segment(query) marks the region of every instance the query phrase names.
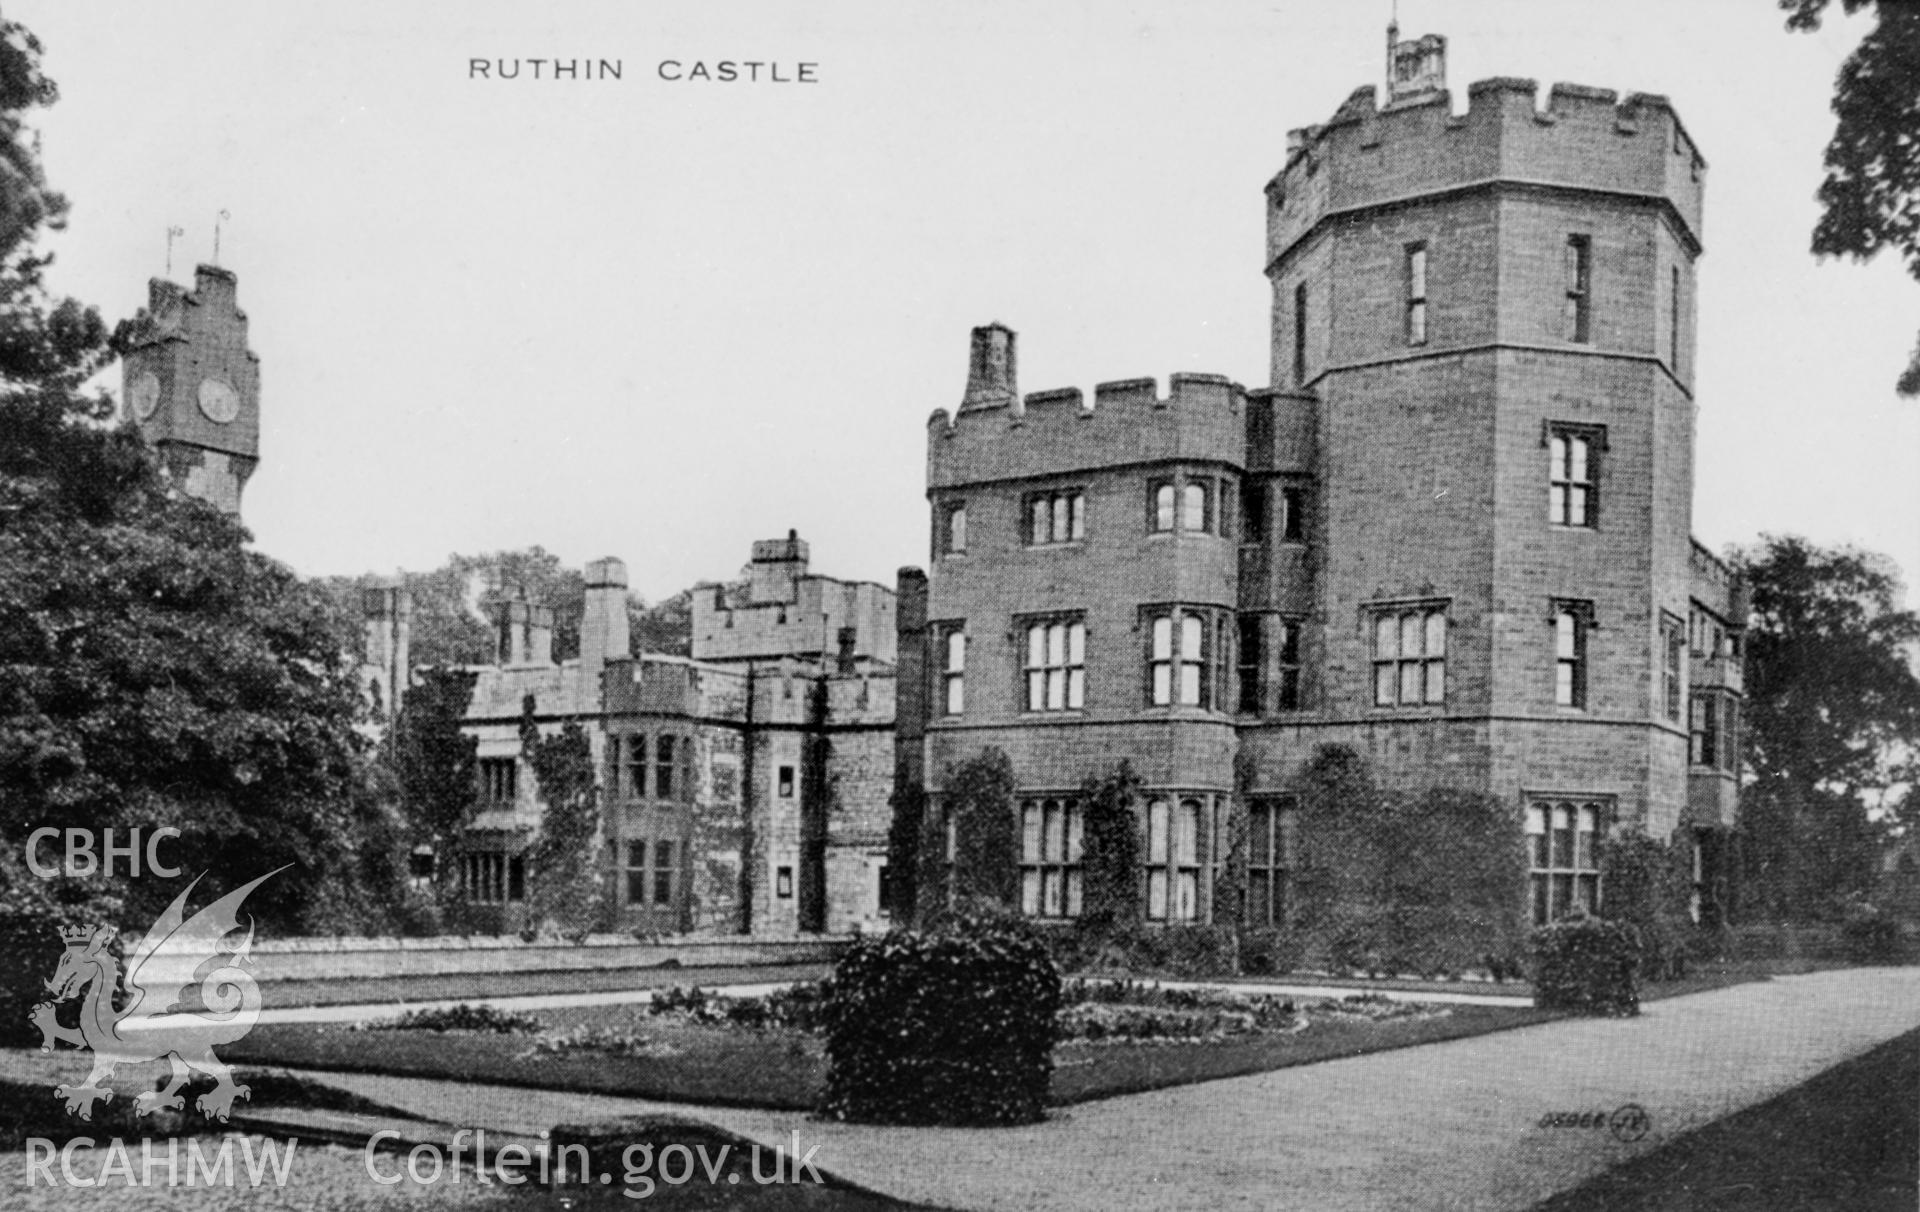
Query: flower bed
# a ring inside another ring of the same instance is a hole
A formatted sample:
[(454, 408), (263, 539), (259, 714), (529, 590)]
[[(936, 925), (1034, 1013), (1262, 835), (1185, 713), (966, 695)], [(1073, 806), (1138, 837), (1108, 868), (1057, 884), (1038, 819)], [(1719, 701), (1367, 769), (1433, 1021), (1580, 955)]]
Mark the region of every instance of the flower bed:
[(1271, 995), (1245, 994), (1222, 988), (1167, 988), (1155, 984), (1077, 981), (1068, 985), (1061, 1017), (1061, 1040), (1090, 1043), (1205, 1042), (1243, 1036), (1296, 1034), (1307, 1030), (1317, 1021), (1380, 1021), (1444, 1017), (1449, 1010), (1429, 1004), (1397, 1002), (1374, 993), (1302, 1002)]
[(822, 1009), (833, 988), (831, 980), (799, 982), (761, 996), (724, 996), (697, 986), (684, 989), (676, 986), (655, 995), (649, 1004), (649, 1013), (701, 1025), (740, 1027), (755, 1029), (784, 1028), (813, 1033), (823, 1028)]
[[(1151, 982), (1080, 980), (1065, 984), (1059, 1020), (1061, 1042), (1118, 1044), (1135, 1043), (1201, 1043), (1245, 1036), (1292, 1034), (1307, 1030), (1315, 1021), (1378, 1021), (1442, 1017), (1450, 1011), (1430, 1004), (1398, 1002), (1375, 993), (1306, 1001), (1215, 987), (1169, 987)], [(813, 1035), (821, 1030), (820, 1009), (829, 991), (829, 982), (805, 982), (761, 996), (733, 997), (696, 987), (670, 989), (652, 999), (649, 1014), (694, 1026), (754, 1030), (782, 1029)], [(623, 1055), (652, 1055), (659, 1045), (642, 1034), (578, 1028), (572, 1032), (543, 1034), (535, 1046), (553, 1054), (597, 1050)]]
[(537, 1017), (503, 1010), (490, 1005), (461, 1003), (448, 1007), (432, 1007), (406, 1012), (395, 1017), (354, 1023), (349, 1029), (361, 1031), (388, 1031), (421, 1030), (443, 1033), (449, 1031), (467, 1031), (500, 1034), (536, 1034), (545, 1028)]

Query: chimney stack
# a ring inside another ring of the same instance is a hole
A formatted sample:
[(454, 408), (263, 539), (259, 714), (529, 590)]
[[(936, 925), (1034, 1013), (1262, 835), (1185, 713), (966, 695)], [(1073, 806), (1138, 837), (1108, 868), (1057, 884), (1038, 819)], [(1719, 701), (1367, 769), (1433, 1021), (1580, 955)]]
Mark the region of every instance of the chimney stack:
[(964, 411), (1009, 406), (1017, 413), (1021, 411), (1017, 388), (1016, 334), (1004, 325), (996, 322), (972, 329), (968, 385), (960, 409)]
[(631, 655), (631, 639), (626, 603), (628, 580), (624, 563), (616, 558), (608, 557), (587, 563), (585, 570), (585, 604), (580, 629), (580, 663), (583, 675), (595, 685), (607, 662), (628, 659)]
[(380, 687), (382, 713), (390, 720), (398, 713), (403, 694), (411, 683), (410, 634), (412, 606), (410, 593), (396, 580), (372, 585), (363, 593), (364, 647), (363, 664), (373, 670)]

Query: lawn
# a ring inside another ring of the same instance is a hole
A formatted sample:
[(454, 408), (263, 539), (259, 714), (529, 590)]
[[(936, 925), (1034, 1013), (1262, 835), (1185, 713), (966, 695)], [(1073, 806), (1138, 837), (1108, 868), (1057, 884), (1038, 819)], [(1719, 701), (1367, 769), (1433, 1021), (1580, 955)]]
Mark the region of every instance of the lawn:
[(1600, 1212), (1606, 1210), (1797, 1208), (1844, 1209), (1848, 1212), (1911, 1212), (1920, 1190), (1920, 1032), (1913, 1032), (1865, 1053), (1776, 1098), (1709, 1125), (1538, 1206), (1534, 1212)]
[[(225, 1051), (232, 1062), (440, 1077), (633, 1096), (663, 1101), (803, 1110), (813, 1107), (824, 1083), (827, 1059), (819, 1036), (789, 1028), (716, 1027), (652, 1013), (644, 1004), (561, 1008), (539, 1012), (541, 1035), (464, 1031), (356, 1030), (347, 1024), (262, 1025)], [(1204, 1040), (1066, 1041), (1057, 1048), (1051, 1101), (1059, 1105), (1510, 1029), (1558, 1016), (1528, 1008), (1461, 1006), (1378, 1022), (1308, 1007), (1308, 1028), (1294, 1032), (1242, 1034)], [(554, 1048), (551, 1041), (584, 1031), (627, 1039), (619, 1050)]]

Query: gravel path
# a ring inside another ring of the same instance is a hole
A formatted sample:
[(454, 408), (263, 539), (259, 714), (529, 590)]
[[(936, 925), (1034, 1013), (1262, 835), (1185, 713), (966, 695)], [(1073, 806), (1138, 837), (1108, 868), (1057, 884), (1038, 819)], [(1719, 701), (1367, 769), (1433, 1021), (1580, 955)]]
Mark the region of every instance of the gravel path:
[[(819, 1122), (790, 1113), (646, 1104), (630, 1100), (378, 1076), (332, 1075), (327, 1079), (385, 1103), (416, 1107), (461, 1125), (535, 1130), (547, 1124), (643, 1110), (696, 1114), (752, 1140), (786, 1145), (796, 1131), (824, 1169), (866, 1187), (919, 1203), (979, 1209), (1374, 1209), (1379, 1208), (1522, 1209), (1688, 1131), (1780, 1093), (1861, 1052), (1920, 1025), (1920, 967), (1838, 970), (1753, 983), (1650, 1003), (1639, 1018), (1564, 1020), (1480, 1037), (1077, 1105), (1028, 1128), (995, 1130), (893, 1129)], [(1542, 1118), (1557, 1113), (1612, 1113), (1629, 1103), (1644, 1108), (1647, 1132), (1637, 1140), (1620, 1140), (1606, 1127), (1543, 1127)]]

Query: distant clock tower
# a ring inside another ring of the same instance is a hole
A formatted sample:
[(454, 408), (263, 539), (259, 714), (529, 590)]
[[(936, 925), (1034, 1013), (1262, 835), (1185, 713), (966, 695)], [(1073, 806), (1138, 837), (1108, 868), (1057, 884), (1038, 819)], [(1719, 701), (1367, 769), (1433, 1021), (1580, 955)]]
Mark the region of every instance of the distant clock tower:
[(178, 490), (238, 515), (243, 487), (259, 461), (259, 373), (257, 356), (248, 349), (246, 315), (236, 306), (237, 278), (230, 270), (200, 264), (192, 291), (164, 279), (150, 279), (150, 304), (135, 317), (133, 338), (122, 362), (127, 416), (160, 454), (165, 473)]

